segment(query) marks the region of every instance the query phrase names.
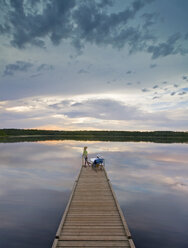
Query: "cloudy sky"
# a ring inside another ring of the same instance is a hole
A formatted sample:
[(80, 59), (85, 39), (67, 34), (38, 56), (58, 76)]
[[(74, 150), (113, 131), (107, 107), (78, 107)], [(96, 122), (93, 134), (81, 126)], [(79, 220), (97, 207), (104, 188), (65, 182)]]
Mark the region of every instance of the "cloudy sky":
[(0, 0), (0, 128), (34, 128), (57, 129), (99, 129), (122, 130), (188, 130), (188, 31), (187, 27), (188, 19), (188, 0), (66, 0)]

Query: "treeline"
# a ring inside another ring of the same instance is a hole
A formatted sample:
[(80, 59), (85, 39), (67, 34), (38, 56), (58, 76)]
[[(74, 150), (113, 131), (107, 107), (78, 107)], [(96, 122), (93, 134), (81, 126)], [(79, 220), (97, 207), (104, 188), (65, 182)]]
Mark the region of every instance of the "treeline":
[(83, 140), (106, 141), (144, 141), (162, 143), (172, 143), (177, 142), (181, 143), (188, 142), (188, 132), (184, 132), (162, 131), (149, 131), (145, 132), (135, 131), (58, 131), (48, 130), (26, 129), (0, 129), (0, 142), (18, 142), (29, 141), (52, 140)]
[(0, 129), (0, 135), (7, 136), (14, 136), (33, 135), (64, 135), (83, 136), (111, 136), (134, 136), (141, 137), (146, 136), (163, 137), (167, 137), (171, 136), (176, 137), (187, 137), (188, 139), (188, 132), (184, 132), (164, 131), (143, 131), (145, 132), (139, 131), (89, 131), (85, 130), (77, 131), (66, 131), (48, 130), (28, 129)]

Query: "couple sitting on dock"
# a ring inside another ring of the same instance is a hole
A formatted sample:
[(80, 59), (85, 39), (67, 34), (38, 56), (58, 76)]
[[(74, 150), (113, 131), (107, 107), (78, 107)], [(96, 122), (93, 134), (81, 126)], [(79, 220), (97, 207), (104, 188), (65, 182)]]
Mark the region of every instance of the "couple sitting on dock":
[(88, 155), (87, 148), (85, 145), (83, 153), (84, 164), (84, 166), (85, 168), (88, 164), (89, 168), (90, 166), (94, 169), (96, 170), (98, 168), (102, 170), (104, 165), (104, 159), (102, 157), (98, 156), (95, 158), (91, 158), (90, 160), (91, 162), (88, 161)]

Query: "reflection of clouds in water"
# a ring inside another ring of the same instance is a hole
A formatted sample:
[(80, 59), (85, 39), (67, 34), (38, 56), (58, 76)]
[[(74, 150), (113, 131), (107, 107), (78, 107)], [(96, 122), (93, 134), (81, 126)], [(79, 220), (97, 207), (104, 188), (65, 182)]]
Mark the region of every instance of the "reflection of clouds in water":
[[(73, 141), (66, 143), (66, 149), (70, 151), (79, 154), (82, 150), (83, 146), (87, 144), (90, 156), (100, 153), (106, 158), (107, 169), (112, 178), (117, 178), (117, 184), (119, 187), (130, 188), (134, 183), (134, 190), (148, 191), (154, 191), (165, 192), (169, 190), (187, 191), (188, 186), (186, 176), (188, 173), (186, 162), (188, 158), (186, 151), (187, 146), (179, 144), (178, 145), (166, 144), (153, 144), (144, 142), (140, 143), (136, 143), (132, 142), (128, 143), (114, 142), (77, 142)], [(128, 176), (127, 185), (124, 185), (124, 175)]]
[[(187, 212), (188, 198), (183, 198), (176, 195), (176, 197), (167, 194), (163, 195), (144, 194), (136, 193), (123, 192), (120, 194), (124, 195), (124, 202), (120, 204), (125, 215), (135, 243), (136, 247), (150, 247), (154, 248), (181, 247), (187, 247), (188, 239), (186, 234), (188, 221), (186, 215), (187, 217)], [(129, 198), (134, 198), (134, 201), (126, 201), (125, 196)]]
[(175, 178), (168, 177), (164, 177), (162, 180), (166, 186), (167, 185), (170, 189), (171, 187), (172, 192), (174, 190), (181, 191), (187, 193), (188, 193), (188, 183), (187, 178), (183, 177), (173, 177)]
[[(8, 188), (14, 186), (24, 188), (36, 187), (62, 189), (70, 188), (79, 170), (81, 163), (81, 157), (83, 146), (87, 145), (90, 157), (99, 153), (105, 157), (107, 170), (112, 181), (116, 185), (121, 188), (128, 188), (133, 190), (167, 191), (167, 187), (178, 190), (187, 191), (187, 182), (186, 178), (188, 171), (185, 161), (188, 161), (188, 156), (186, 152), (186, 145), (141, 143), (101, 142), (62, 141), (49, 141), (45, 142), (9, 144), (1, 145), (1, 169), (0, 182), (1, 190), (7, 184)], [(11, 178), (11, 184), (8, 184), (8, 178)], [(125, 175), (127, 176), (125, 181)]]
[[(105, 153), (105, 157), (107, 157), (109, 168), (108, 170), (109, 176), (112, 180), (113, 184), (117, 186), (118, 188), (127, 189), (134, 191), (146, 191), (165, 193), (168, 191), (172, 192), (176, 190), (184, 192), (187, 192), (188, 186), (187, 178), (188, 172), (187, 163), (186, 165), (187, 157), (186, 150), (188, 145), (167, 145), (142, 143), (136, 145), (135, 149), (129, 150), (124, 149), (124, 152), (113, 152)], [(128, 146), (130, 144), (125, 143), (121, 145)], [(126, 180), (124, 179), (126, 174)]]
[(50, 190), (46, 190), (36, 189), (34, 190), (29, 190), (9, 191), (5, 196), (1, 197), (0, 212), (0, 237), (1, 235), (0, 243), (0, 247), (20, 247), (18, 248), (34, 247), (38, 248), (45, 247), (50, 247), (53, 241), (54, 234), (56, 233), (57, 227), (67, 203), (70, 192), (61, 192)]
[(169, 162), (170, 166), (174, 165), (172, 164), (174, 163), (179, 166), (181, 166), (183, 164), (187, 164), (188, 158), (188, 154), (184, 152), (179, 151), (174, 154), (175, 153), (167, 154), (166, 151), (162, 151), (157, 153), (152, 154), (147, 158), (150, 158), (152, 160), (164, 162)]
[[(46, 239), (42, 236), (41, 242), (48, 242), (42, 247), (47, 247), (51, 245), (48, 239), (52, 240), (56, 230), (52, 230), (55, 224), (50, 227), (50, 223), (55, 215), (55, 210), (50, 212), (52, 202), (56, 202), (58, 209), (64, 208), (65, 202), (59, 202), (67, 197), (67, 190), (70, 190), (81, 166), (81, 157), (84, 145), (88, 146), (89, 157), (93, 157), (97, 154), (101, 154), (105, 158), (108, 175), (111, 180), (130, 227), (133, 231), (133, 237), (138, 244), (145, 244), (145, 247), (150, 247), (150, 244), (159, 242), (157, 247), (162, 247), (159, 241), (161, 233), (170, 231), (177, 232), (183, 227), (188, 224), (188, 220), (181, 221), (182, 215), (187, 215), (187, 211), (184, 206), (188, 191), (188, 168), (186, 162), (188, 159), (187, 144), (159, 144), (143, 142), (136, 143), (132, 142), (115, 142), (71, 141), (44, 141), (46, 142), (4, 144), (0, 144), (1, 169), (0, 180), (0, 208), (1, 212), (11, 216), (13, 225), (11, 228), (11, 221), (3, 219), (4, 223), (7, 228), (6, 233), (13, 229), (22, 231), (15, 223), (29, 222), (33, 215), (35, 224), (36, 216), (43, 219), (43, 208), (48, 214), (45, 215), (47, 223), (47, 227), (50, 234)], [(17, 231), (13, 240), (25, 239), (23, 240), (29, 240), (31, 236), (27, 232), (23, 232), (25, 237), (20, 237)], [(174, 210), (177, 217), (176, 226), (178, 229), (169, 227), (174, 220)], [(30, 212), (27, 195), (28, 194), (32, 200), (31, 206), (34, 210)], [(34, 223), (27, 226), (29, 231), (33, 231)], [(38, 196), (44, 194), (40, 192), (47, 192), (46, 199)], [(43, 231), (38, 223), (38, 236)], [(18, 204), (21, 211), (19, 211), (15, 204)], [(169, 238), (167, 237), (168, 241), (166, 247), (170, 244)], [(12, 196), (13, 189), (15, 193), (15, 197)], [(25, 212), (29, 210), (29, 217)], [(25, 206), (26, 211), (21, 213)], [(168, 208), (172, 209), (168, 213)], [(168, 215), (166, 218), (164, 212)], [(144, 240), (141, 234), (145, 236)], [(147, 235), (143, 234), (147, 231)], [(17, 221), (21, 218), (20, 222)]]
[(0, 186), (1, 190), (10, 190), (13, 188), (25, 189), (34, 188), (41, 188), (63, 190), (70, 189), (77, 174), (79, 170), (81, 162), (79, 162), (76, 154), (72, 153), (71, 148), (62, 147), (58, 147), (52, 146), (48, 147), (41, 144), (31, 143), (21, 143), (17, 144), (6, 144), (5, 146), (1, 144), (2, 149), (0, 153), (1, 161), (1, 165)]

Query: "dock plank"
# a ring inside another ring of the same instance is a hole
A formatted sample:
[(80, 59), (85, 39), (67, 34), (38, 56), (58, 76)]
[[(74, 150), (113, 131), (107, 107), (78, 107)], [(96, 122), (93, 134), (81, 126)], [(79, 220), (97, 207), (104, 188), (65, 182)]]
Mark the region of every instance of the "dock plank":
[(135, 248), (132, 238), (120, 207), (105, 170), (100, 170), (96, 171), (89, 167), (86, 168), (82, 167), (79, 174), (78, 178), (75, 182), (70, 198), (56, 234), (56, 237), (51, 248), (70, 247), (97, 247), (101, 248), (110, 247), (126, 247)]

